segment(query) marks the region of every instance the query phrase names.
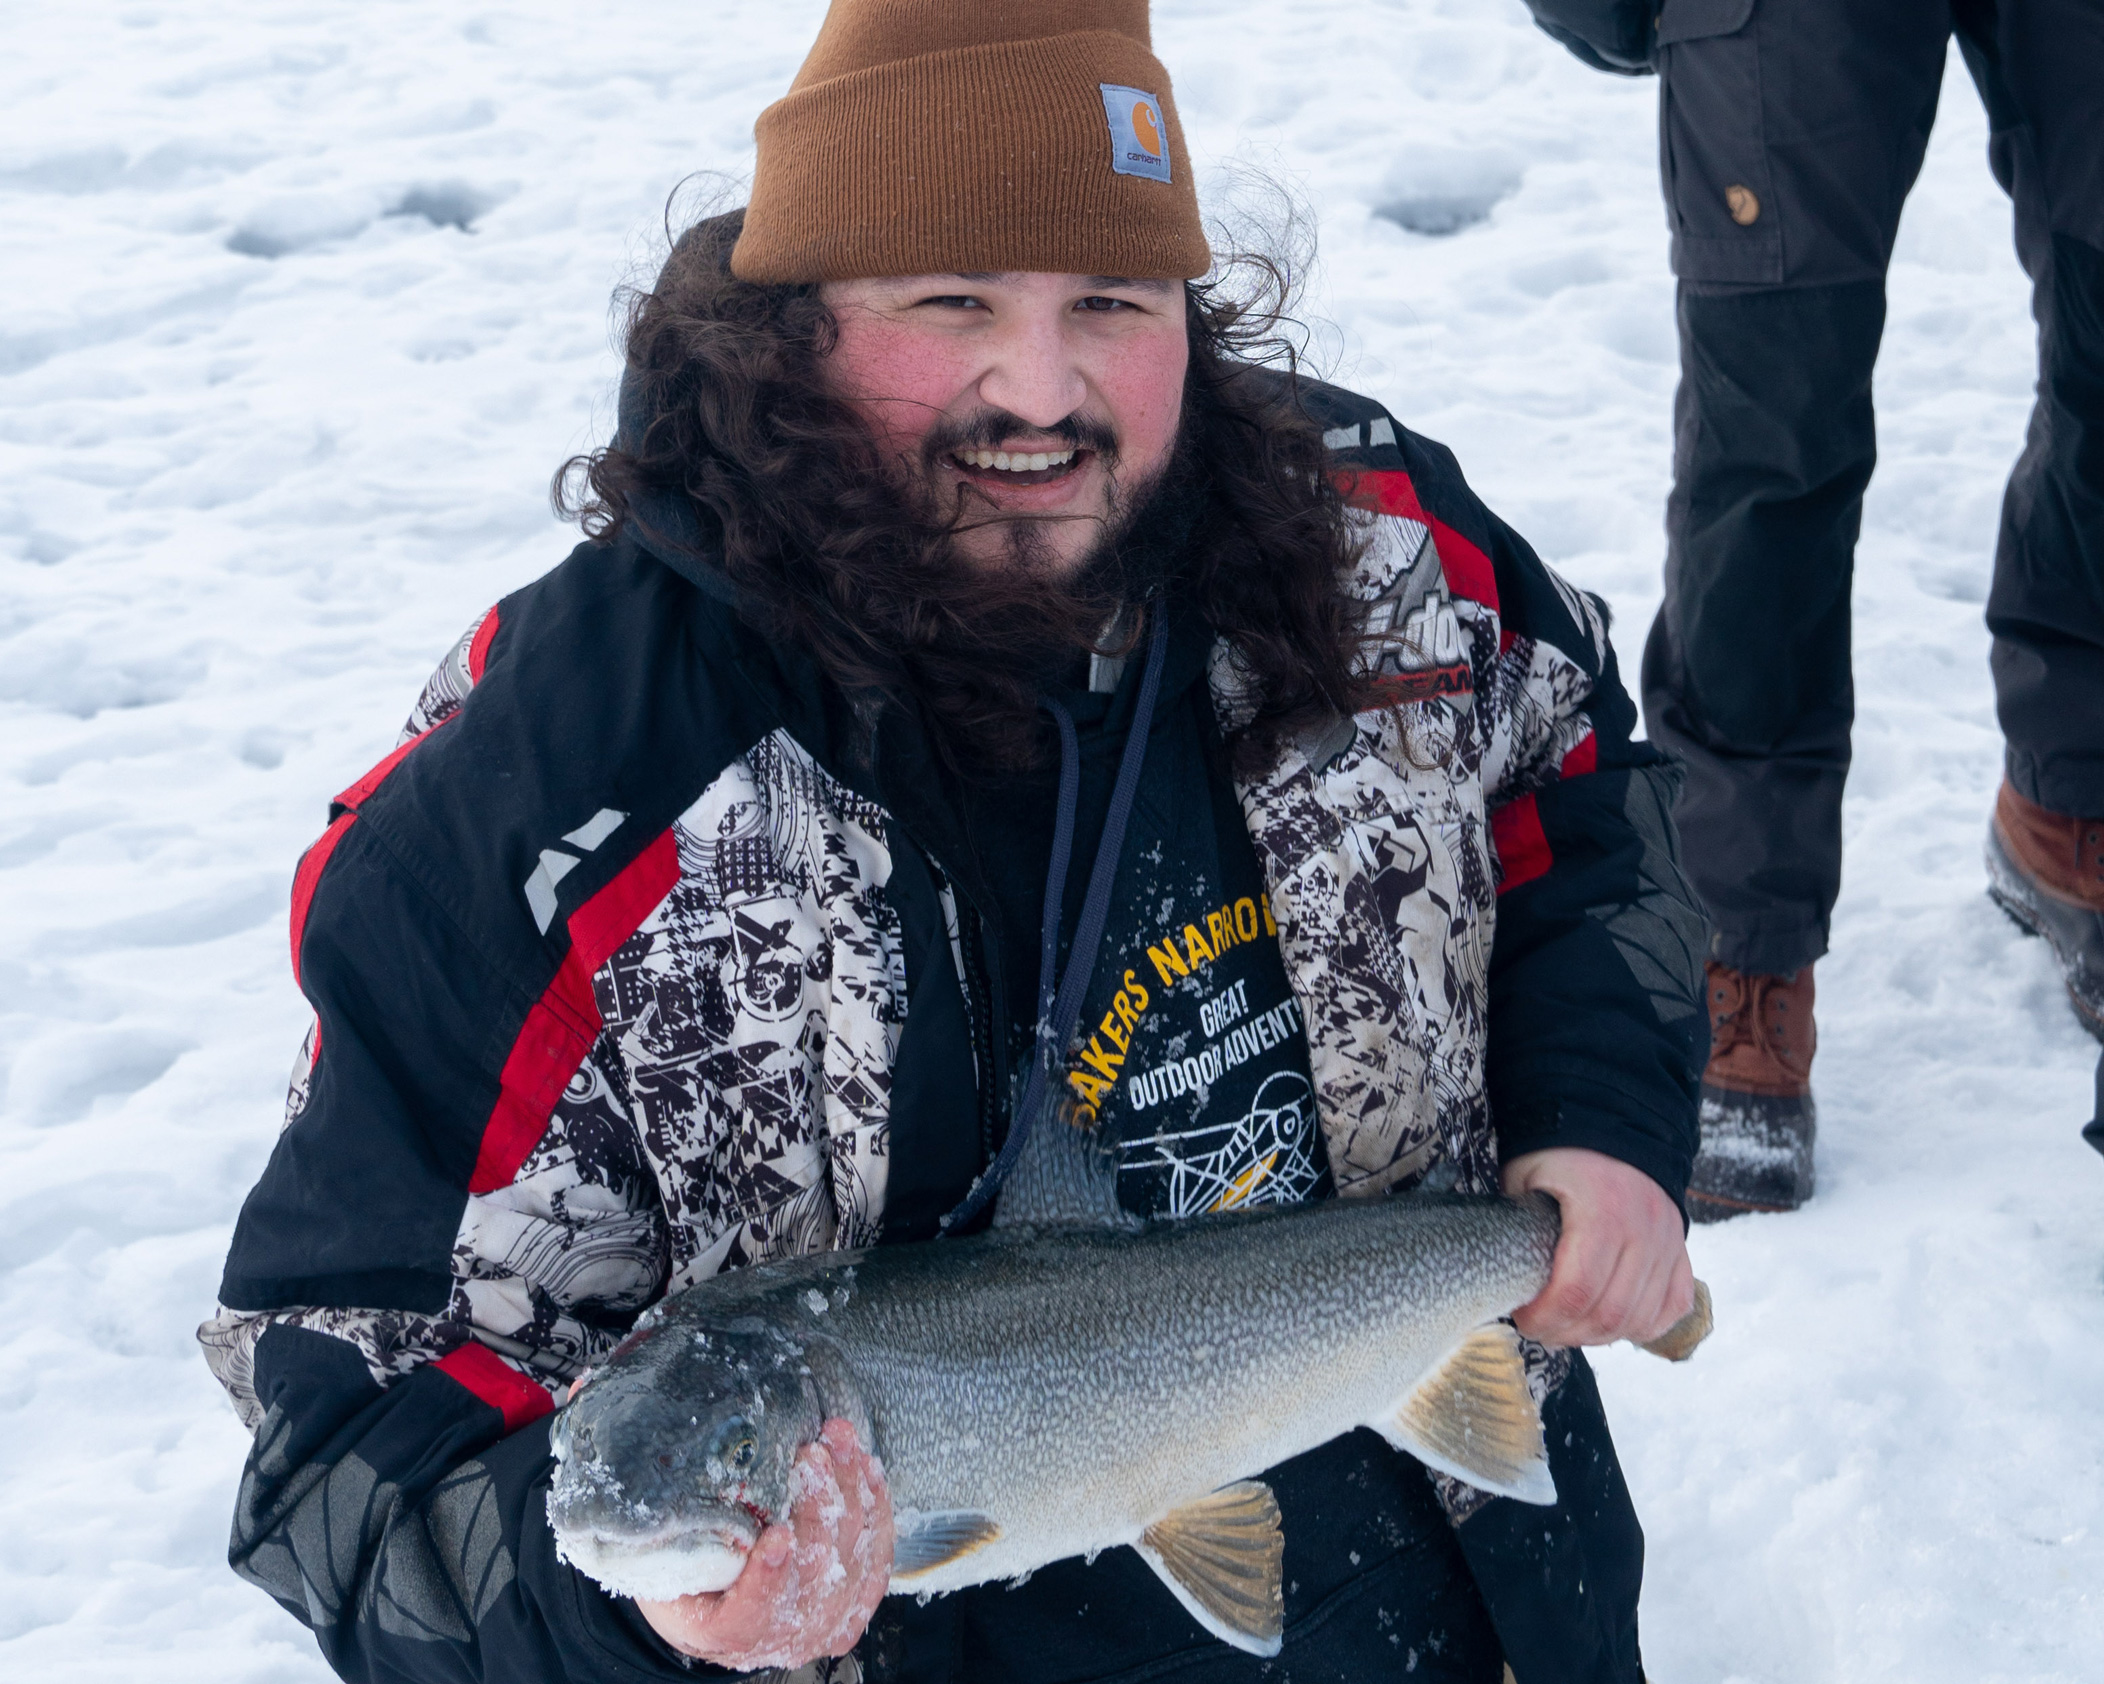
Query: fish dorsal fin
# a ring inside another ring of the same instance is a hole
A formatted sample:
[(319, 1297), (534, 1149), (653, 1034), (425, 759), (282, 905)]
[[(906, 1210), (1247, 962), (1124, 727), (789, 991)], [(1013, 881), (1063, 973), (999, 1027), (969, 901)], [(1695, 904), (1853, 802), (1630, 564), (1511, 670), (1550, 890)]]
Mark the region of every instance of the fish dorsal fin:
[(1036, 1120), (999, 1195), (992, 1226), (1079, 1226), (1119, 1229), (1137, 1228), (1142, 1222), (1123, 1209), (1117, 1197), (1117, 1160), (1096, 1132), (1068, 1120), (1058, 1106), (1050, 1106)]
[(1517, 1334), (1509, 1324), (1497, 1321), (1476, 1329), (1407, 1397), (1388, 1421), (1373, 1423), (1392, 1443), (1434, 1468), (1481, 1489), (1531, 1503), (1549, 1505), (1558, 1500), (1547, 1462), (1540, 1414), (1528, 1386)]
[(1283, 1625), (1281, 1570), (1283, 1543), (1278, 1504), (1270, 1488), (1258, 1480), (1235, 1483), (1175, 1510), (1147, 1528), (1136, 1548), (1203, 1628), (1236, 1647), (1266, 1658), (1280, 1653)]
[(979, 1511), (953, 1510), (898, 1516), (892, 1571), (893, 1580), (909, 1580), (955, 1560), (1000, 1537), (1001, 1529), (991, 1516)]

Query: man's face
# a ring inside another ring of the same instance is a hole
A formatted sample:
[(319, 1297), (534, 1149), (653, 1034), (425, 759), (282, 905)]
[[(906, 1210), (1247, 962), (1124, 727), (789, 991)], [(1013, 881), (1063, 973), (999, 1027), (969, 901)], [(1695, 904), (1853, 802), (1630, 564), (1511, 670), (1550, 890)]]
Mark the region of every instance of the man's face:
[(1028, 565), (1057, 577), (1071, 573), (1118, 524), (1167, 465), (1176, 439), (1188, 353), (1182, 283), (1040, 273), (994, 275), (943, 275), (830, 282), (820, 292), (839, 323), (839, 339), (827, 362), (828, 381), (863, 417), (906, 484), (921, 490), (937, 519), (958, 521), (957, 549), (968, 562)]

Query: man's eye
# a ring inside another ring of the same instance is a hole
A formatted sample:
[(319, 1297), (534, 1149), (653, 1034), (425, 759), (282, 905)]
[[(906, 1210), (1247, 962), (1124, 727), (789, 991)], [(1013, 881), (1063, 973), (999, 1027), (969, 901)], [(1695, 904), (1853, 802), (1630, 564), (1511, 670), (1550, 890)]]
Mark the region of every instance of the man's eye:
[(1076, 309), (1096, 313), (1109, 313), (1134, 308), (1128, 301), (1101, 295), (1093, 295), (1077, 301)]
[(977, 310), (985, 307), (980, 299), (964, 295), (937, 295), (919, 300), (919, 306), (963, 310)]

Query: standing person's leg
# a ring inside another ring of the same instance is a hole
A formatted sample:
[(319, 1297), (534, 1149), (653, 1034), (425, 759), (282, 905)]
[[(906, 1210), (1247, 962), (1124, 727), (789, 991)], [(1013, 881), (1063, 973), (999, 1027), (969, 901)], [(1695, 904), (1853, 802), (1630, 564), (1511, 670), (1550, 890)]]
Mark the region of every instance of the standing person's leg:
[(1920, 166), (1939, 91), (1950, 21), (1943, 5), (1922, 0), (1665, 0), (1660, 20), (1661, 156), (1679, 295), (1682, 378), (1675, 405), (1675, 483), (1668, 507), (1665, 600), (1644, 653), (1643, 704), (1650, 737), (1682, 758), (1688, 775), (1677, 813), (1687, 866), (1711, 913), (1712, 1054), (1703, 1092), (1704, 1142), (1689, 1197), (1697, 1218), (1794, 1207), (1811, 1193), (1811, 963), (1824, 952), (1840, 871), (1840, 806), (1852, 719), (1849, 584), (1863, 492), (1876, 459), (1870, 381), (1884, 318), (1884, 275), (1902, 204)]
[(2052, 940), (2078, 1013), (2091, 1032), (2104, 1039), (2104, 0), (1963, 0), (1955, 9), (1960, 42), (1990, 116), (1990, 165), (2014, 202), (2018, 253), (2034, 285), (2033, 311), (2039, 325), (2040, 375), (2027, 440), (2006, 493), (1987, 614), (2000, 720), (2007, 740), (2006, 775), (1987, 843), (1992, 894), (2022, 923)]

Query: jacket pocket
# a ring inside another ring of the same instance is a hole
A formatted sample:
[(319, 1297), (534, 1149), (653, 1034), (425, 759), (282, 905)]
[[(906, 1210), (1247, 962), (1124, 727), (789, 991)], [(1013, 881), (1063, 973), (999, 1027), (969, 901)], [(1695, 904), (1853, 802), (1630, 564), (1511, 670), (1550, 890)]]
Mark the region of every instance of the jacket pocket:
[(1664, 0), (1659, 23), (1661, 170), (1672, 240), (1672, 271), (1684, 281), (1777, 285), (1784, 277), (1781, 233), (1766, 151), (1758, 28), (1750, 27), (1756, 0)]

